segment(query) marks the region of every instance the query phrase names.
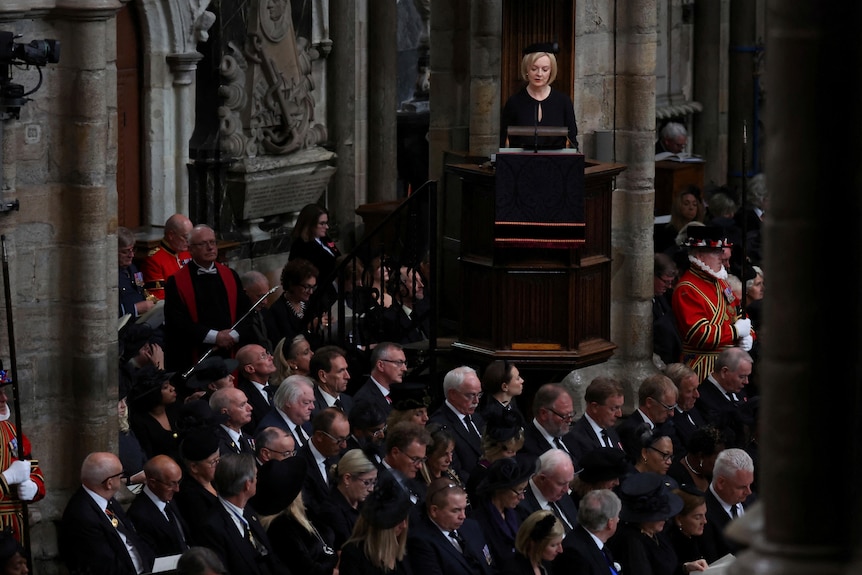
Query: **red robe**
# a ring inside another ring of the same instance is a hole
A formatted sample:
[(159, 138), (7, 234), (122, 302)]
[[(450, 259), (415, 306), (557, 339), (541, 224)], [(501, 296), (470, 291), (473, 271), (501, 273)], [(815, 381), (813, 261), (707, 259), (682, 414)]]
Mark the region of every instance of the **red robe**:
[[(16, 539), (22, 543), (23, 507), (17, 496), (17, 486), (9, 486), (0, 474), (0, 529), (11, 528)], [(6, 470), (18, 457), (17, 434), (14, 424), (8, 420), (0, 422), (0, 470)], [(24, 456), (31, 462), (31, 471), (30, 478), (39, 488), (32, 502), (44, 499), (46, 493), (43, 475), (37, 460), (31, 458), (31, 447), (28, 438), (24, 435)]]
[(739, 336), (733, 324), (741, 317), (738, 312), (740, 302), (733, 294), (727, 282), (712, 276), (693, 266), (682, 275), (672, 294), (672, 305), (683, 347), (681, 361), (691, 367), (698, 375), (700, 381), (704, 380), (712, 370), (717, 356), (724, 349), (735, 345)]

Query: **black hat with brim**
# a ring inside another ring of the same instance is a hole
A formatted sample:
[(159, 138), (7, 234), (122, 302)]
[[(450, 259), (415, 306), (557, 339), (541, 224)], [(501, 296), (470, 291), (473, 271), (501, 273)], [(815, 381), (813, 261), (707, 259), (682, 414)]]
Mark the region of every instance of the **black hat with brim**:
[(361, 508), (361, 515), (369, 524), (378, 529), (391, 529), (406, 519), (413, 504), (407, 491), (390, 475), (384, 473), (378, 481), (373, 491), (368, 495)]
[(686, 229), (687, 238), (682, 245), (689, 248), (701, 248), (720, 249), (734, 246), (727, 237), (725, 229), (719, 226), (693, 226), (689, 225)]
[(228, 376), (236, 370), (239, 364), (237, 360), (229, 358), (228, 359), (215, 355), (207, 358), (196, 365), (191, 375), (185, 384), (187, 388), (197, 390), (206, 388), (209, 384)]
[(280, 461), (272, 460), (265, 462), (258, 471), (256, 493), (248, 503), (261, 515), (274, 515), (286, 509), (300, 493), (307, 473), (308, 464), (303, 457), (291, 457)]
[(510, 408), (497, 411), (490, 411), (485, 420), (485, 430), (482, 437), (487, 437), (501, 444), (510, 440), (514, 437), (523, 433), (524, 422), (520, 412)]
[(488, 468), (484, 476), (477, 486), (476, 493), (488, 496), (501, 489), (510, 489), (528, 480), (535, 471), (535, 460), (531, 458), (517, 457), (505, 458), (494, 461)]
[(595, 483), (622, 478), (629, 470), (625, 452), (620, 449), (609, 447), (602, 447), (591, 450), (579, 460), (580, 470), (577, 475), (584, 483)]
[(391, 385), (389, 396), (392, 401), (392, 408), (399, 411), (404, 411), (412, 409), (427, 408), (431, 402), (431, 398), (427, 391), (427, 387), (423, 383), (406, 382)]
[(202, 462), (215, 453), (219, 452), (219, 439), (212, 426), (203, 426), (191, 429), (184, 433), (180, 445), (180, 453), (182, 458), (190, 462)]
[(619, 494), (622, 504), (622, 508), (619, 515), (621, 520), (632, 523), (641, 523), (657, 521), (665, 521), (679, 513), (682, 509), (684, 504), (681, 498), (671, 491), (664, 476), (650, 472), (635, 472), (624, 479), (619, 488)]

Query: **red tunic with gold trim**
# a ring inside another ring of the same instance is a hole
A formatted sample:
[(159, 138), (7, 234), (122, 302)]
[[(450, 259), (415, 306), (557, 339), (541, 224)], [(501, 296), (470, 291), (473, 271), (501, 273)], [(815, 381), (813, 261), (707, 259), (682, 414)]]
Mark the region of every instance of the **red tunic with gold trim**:
[(734, 295), (726, 281), (710, 275), (693, 265), (681, 277), (672, 294), (672, 305), (683, 346), (681, 361), (691, 367), (698, 375), (700, 382), (704, 380), (712, 370), (717, 356), (724, 349), (735, 345), (739, 335), (733, 324), (741, 317), (738, 312), (740, 302)]
[[(8, 484), (0, 473), (0, 528), (10, 527), (18, 541), (22, 542), (21, 534), (23, 523), (23, 507), (17, 496), (17, 486)], [(0, 422), (0, 440), (2, 444), (0, 451), (0, 471), (8, 468), (12, 462), (18, 459), (17, 433), (14, 424), (7, 420)], [(29, 441), (25, 434), (24, 439), (24, 456), (30, 461), (31, 467), (30, 479), (37, 485), (38, 490), (34, 498), (30, 503), (43, 499), (46, 493), (43, 476), (37, 460), (31, 458), (31, 447)]]
[(175, 252), (163, 240), (160, 245), (150, 251), (147, 258), (142, 262), (141, 267), (145, 284), (144, 286), (147, 291), (158, 299), (163, 300), (165, 295), (164, 288), (168, 278), (184, 266), (192, 259), (189, 251)]

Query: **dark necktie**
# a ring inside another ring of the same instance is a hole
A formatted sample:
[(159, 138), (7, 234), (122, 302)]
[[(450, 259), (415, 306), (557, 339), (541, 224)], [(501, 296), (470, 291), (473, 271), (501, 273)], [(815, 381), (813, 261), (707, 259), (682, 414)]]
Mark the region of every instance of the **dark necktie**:
[(292, 433), (295, 443), (295, 449), (301, 448), (305, 443), (305, 439), (300, 426), (296, 426)]
[(175, 510), (170, 502), (167, 502), (165, 506), (165, 512), (170, 525), (171, 525), (180, 544), (183, 549), (187, 549), (188, 545), (184, 534)]
[(468, 433), (473, 441), (478, 445), (481, 445), (481, 438), (479, 434), (472, 421), (472, 417), (468, 414), (463, 416), (463, 420), (467, 428)]
[(387, 402), (391, 405), (392, 403), (392, 398), (388, 394), (384, 396)]
[(738, 401), (735, 396), (736, 395), (731, 392), (726, 392), (726, 395), (729, 400), (733, 405), (737, 405)]
[(457, 530), (453, 530), (449, 532), (449, 537), (455, 542), (458, 549), (463, 553), (465, 548), (464, 541), (460, 534)]
[(606, 430), (602, 428), (601, 432), (602, 440), (604, 444), (604, 446), (609, 447), (613, 447), (612, 443)]
[(564, 527), (565, 533), (568, 534), (572, 529), (571, 525), (556, 503), (552, 502), (549, 503), (551, 510), (561, 523)]
[(267, 401), (272, 406), (272, 402), (275, 391), (272, 385), (265, 385), (263, 388), (264, 394)]
[(344, 409), (342, 404), (340, 400), (340, 398), (336, 398), (334, 402), (333, 406), (337, 408), (341, 411), (344, 412)]
[(735, 520), (738, 516), (738, 511), (737, 506), (738, 505), (734, 504), (730, 506), (731, 517)]
[(554, 437), (554, 443), (557, 448), (568, 453), (568, 450), (565, 445), (562, 441), (560, 437)]

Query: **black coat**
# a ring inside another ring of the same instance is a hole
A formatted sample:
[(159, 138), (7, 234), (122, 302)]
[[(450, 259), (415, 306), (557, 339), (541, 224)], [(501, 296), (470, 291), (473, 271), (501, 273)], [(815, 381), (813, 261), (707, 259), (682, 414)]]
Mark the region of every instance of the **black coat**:
[[(593, 450), (604, 446), (599, 437), (594, 431), (586, 417), (584, 415), (573, 424), (569, 435), (572, 439), (571, 443), (573, 447), (571, 451), (575, 461), (579, 461), (587, 453)], [(614, 427), (606, 430), (612, 445), (622, 451), (622, 446), (620, 438)]]
[[(455, 439), (455, 449), (452, 467), (465, 484), (469, 479), (470, 472), (475, 468), (482, 453), (481, 440), (469, 434), (459, 414), (457, 414), (444, 403), (429, 417), (429, 422), (445, 424), (452, 432)], [(474, 413), (471, 418), (480, 435), (484, 430), (484, 421), (479, 413)]]
[(142, 491), (137, 495), (128, 508), (128, 515), (134, 523), (138, 533), (152, 549), (156, 556), (164, 556), (180, 554), (186, 550), (189, 546), (187, 539), (190, 535), (189, 526), (182, 517), (175, 503), (168, 503), (176, 520), (178, 527), (168, 521), (165, 515), (160, 511), (147, 494)]
[(283, 513), (274, 518), (267, 529), (267, 534), (275, 550), (276, 554), (284, 564), (289, 565), (295, 573), (306, 575), (330, 575), (338, 562), (338, 558), (332, 546), (332, 532), (323, 525), (315, 525), (318, 529), (321, 539), (310, 533), (292, 516)]
[(339, 489), (333, 488), (330, 493), (330, 496), (323, 506), (318, 515), (321, 525), (327, 525), (332, 531), (332, 545), (336, 550), (341, 548), (346, 541), (350, 538), (354, 527), (359, 517), (359, 509), (352, 507)]
[(563, 552), (556, 557), (552, 564), (553, 573), (566, 574), (589, 575), (610, 575), (609, 564), (605, 556), (590, 534), (584, 527), (579, 525), (563, 539)]
[[(341, 548), (341, 556), (339, 568), (339, 575), (413, 575), (413, 571), (407, 556), (404, 560), (396, 562), (394, 570), (390, 571), (385, 571), (381, 568), (374, 565), (364, 552), (362, 543), (358, 542), (351, 542)], [(424, 574), (424, 570), (420, 572)]]
[[(315, 406), (311, 416), (312, 419), (320, 411), (329, 407), (325, 400), (317, 383), (315, 381), (314, 390), (314, 404)], [(341, 393), (338, 398), (341, 404), (343, 413), (348, 416), (354, 404), (354, 398), (346, 393)]]
[[(64, 510), (58, 529), (59, 554), (71, 574), (104, 575), (136, 575), (134, 564), (118, 532), (103, 509), (101, 509), (83, 487), (79, 487), (69, 500)], [(118, 502), (112, 500), (115, 515), (130, 531), (132, 543), (140, 553), (145, 571), (149, 571), (153, 565), (155, 554), (142, 538), (135, 533), (133, 523), (126, 515)]]
[(244, 377), (241, 376), (236, 379), (235, 386), (244, 392), (249, 403), (252, 407), (251, 421), (243, 427), (243, 431), (249, 435), (254, 436), (260, 422), (269, 411), (271, 406), (268, 400), (266, 399), (252, 382)]
[(219, 504), (217, 496), (206, 490), (202, 484), (185, 472), (184, 479), (180, 486), (180, 491), (174, 495), (174, 501), (189, 527), (190, 539), (193, 543), (198, 544), (196, 539), (202, 525), (215, 506)]
[(437, 526), (433, 524), (425, 512), (421, 512), (411, 519), (407, 543), (408, 549), (407, 556), (411, 563), (414, 572), (424, 575), (495, 575), (496, 569), (492, 564), (491, 555), (480, 527), (474, 520), (467, 518), (458, 530), (465, 542), (464, 553), (459, 552)]
[(508, 522), (503, 522), (496, 508), (486, 498), (485, 499), (471, 500), (471, 504), (469, 516), (478, 523), (487, 543), (493, 559), (496, 566), (501, 567), (511, 562), (515, 555), (515, 538), (522, 519), (514, 509), (506, 509)]
[[(524, 428), (525, 442), (519, 453), (537, 459), (542, 453), (557, 446), (547, 441), (536, 426), (535, 422), (532, 419)], [(571, 456), (577, 449), (577, 447), (570, 431), (561, 437), (562, 442)], [(577, 470), (577, 460), (572, 456), (573, 464)]]
[(391, 405), (384, 395), (380, 391), (376, 384), (369, 378), (353, 395), (354, 402), (365, 401), (369, 401), (380, 409), (383, 414), (389, 415), (392, 409)]
[(253, 455), (255, 454), (253, 437), (242, 431), (238, 443), (233, 440), (228, 432), (220, 425), (214, 427), (214, 431), (219, 439), (219, 450), (222, 455), (229, 453), (247, 453)]
[[(516, 509), (520, 517), (522, 522), (531, 514), (536, 511), (543, 509), (537, 499), (533, 492), (531, 484), (528, 484), (525, 495)], [(577, 519), (578, 511), (570, 495), (566, 494), (557, 501), (554, 502), (564, 516), (571, 527), (574, 528), (577, 524)]]
[[(307, 470), (302, 490), (303, 499), (308, 515), (314, 524), (321, 523), (317, 515), (331, 497), (331, 486), (324, 478), (316, 461), (310, 442), (299, 449), (297, 456), (305, 459), (307, 466)], [(336, 462), (337, 458), (327, 458), (325, 466), (327, 470)]]

